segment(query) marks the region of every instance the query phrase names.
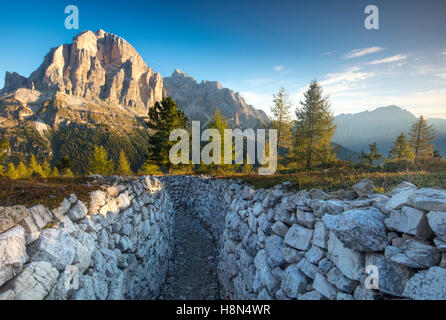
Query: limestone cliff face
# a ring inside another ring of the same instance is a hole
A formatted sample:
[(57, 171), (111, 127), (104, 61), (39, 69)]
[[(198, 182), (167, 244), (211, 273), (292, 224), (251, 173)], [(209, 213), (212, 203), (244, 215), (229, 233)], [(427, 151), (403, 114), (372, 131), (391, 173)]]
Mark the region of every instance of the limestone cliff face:
[(205, 124), (210, 120), (216, 109), (220, 109), (222, 113), (234, 126), (244, 128), (257, 127), (262, 122), (268, 122), (268, 116), (262, 111), (256, 109), (250, 105), (237, 93), (235, 93), (231, 90), (224, 88), (217, 81), (207, 81), (199, 83), (192, 77), (179, 70), (175, 70), (171, 77), (164, 78), (164, 85), (167, 95), (172, 97), (183, 110), (190, 120), (197, 120)]
[(55, 91), (91, 100), (101, 100), (113, 104), (117, 104), (133, 109), (139, 114), (146, 114), (148, 109), (157, 101), (162, 100), (163, 88), (163, 83), (161, 75), (148, 66), (132, 46), (125, 40), (115, 35), (100, 30), (94, 33), (89, 31), (80, 34), (74, 39), (72, 44), (60, 46), (54, 49), (46, 56), (42, 65), (29, 77), (27, 85), (41, 91)]
[(163, 81), (162, 76), (147, 65), (135, 49), (124, 38), (100, 30), (95, 32), (89, 31), (81, 33), (73, 39), (72, 43), (59, 46), (50, 50), (40, 67), (27, 78), (15, 73), (6, 73), (5, 86), (0, 92), (0, 127), (12, 127), (26, 123), (38, 127), (40, 132), (48, 127), (56, 129), (61, 126), (72, 123), (104, 124), (125, 131), (133, 126), (136, 121), (140, 127), (140, 118), (147, 116), (148, 110), (165, 96), (173, 96), (190, 120), (201, 120), (205, 125), (218, 108), (237, 127), (257, 127), (261, 121), (268, 121), (266, 114), (247, 104), (239, 94), (224, 88), (217, 82), (205, 82), (198, 84), (194, 79), (179, 71), (174, 72), (173, 76)]

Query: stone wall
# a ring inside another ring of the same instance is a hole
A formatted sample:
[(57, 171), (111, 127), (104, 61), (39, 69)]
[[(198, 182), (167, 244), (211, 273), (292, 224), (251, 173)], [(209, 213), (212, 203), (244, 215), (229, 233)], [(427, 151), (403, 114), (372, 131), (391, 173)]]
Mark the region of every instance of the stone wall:
[[(114, 299), (152, 299), (158, 297), (160, 285), (164, 282), (172, 251), (172, 240), (173, 207), (168, 195), (158, 179), (147, 177), (128, 182), (116, 181), (91, 194), (91, 204), (89, 208), (73, 195), (64, 201), (58, 209), (50, 210), (42, 206), (36, 206), (29, 209), (20, 206), (9, 208), (0, 208), (0, 299), (41, 299), (60, 300), (71, 299), (75, 300)], [(77, 269), (79, 277), (73, 276)]]
[[(28, 209), (22, 207), (0, 208), (0, 299), (149, 299), (158, 297), (160, 287), (163, 283), (173, 250), (172, 230), (174, 214), (190, 213), (198, 218), (214, 237), (219, 252), (218, 273), (222, 299), (359, 299), (446, 299), (446, 191), (420, 188), (406, 182), (387, 195), (377, 194), (373, 185), (367, 180), (353, 186), (353, 190), (327, 194), (319, 190), (291, 192), (289, 183), (284, 183), (273, 188), (256, 190), (240, 181), (184, 176), (171, 176), (158, 178), (145, 177), (132, 181), (115, 183), (91, 194), (92, 200), (89, 208), (72, 196), (64, 201), (60, 207), (51, 211), (41, 206)], [(74, 265), (80, 272), (79, 289), (66, 289), (65, 282), (70, 275), (66, 268)]]
[(169, 192), (177, 212), (186, 210), (196, 215), (212, 232), (219, 247), (219, 261), (218, 268), (222, 299), (340, 299), (446, 299), (446, 192), (432, 189), (418, 189), (410, 183), (404, 183), (388, 195), (377, 194), (372, 183), (366, 180), (354, 186), (352, 191), (341, 191), (336, 194), (329, 195), (319, 190), (304, 191), (297, 193), (287, 191), (289, 184), (285, 183), (268, 190), (256, 190), (239, 182), (185, 176), (161, 178)]

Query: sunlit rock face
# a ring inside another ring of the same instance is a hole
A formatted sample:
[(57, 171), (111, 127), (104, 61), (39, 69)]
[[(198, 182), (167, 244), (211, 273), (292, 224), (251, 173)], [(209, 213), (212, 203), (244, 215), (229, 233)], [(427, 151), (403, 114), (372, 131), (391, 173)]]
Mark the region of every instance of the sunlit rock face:
[(91, 100), (101, 100), (113, 104), (117, 104), (135, 109), (139, 113), (145, 113), (155, 102), (162, 99), (163, 89), (162, 77), (146, 64), (134, 48), (125, 40), (115, 35), (100, 30), (96, 32), (87, 31), (75, 37), (72, 44), (65, 44), (51, 50), (45, 58), (43, 63), (36, 71), (32, 73), (27, 82), (28, 87), (33, 86), (38, 91), (57, 91)]
[(258, 127), (263, 123), (270, 121), (265, 113), (247, 104), (243, 97), (239, 94), (221, 86), (221, 84), (215, 81), (204, 81), (199, 83), (192, 77), (179, 70), (175, 70), (171, 77), (164, 78), (164, 85), (167, 95), (172, 97), (184, 111), (187, 117), (191, 120), (201, 121), (204, 126), (215, 113), (218, 108), (231, 124), (237, 127), (248, 128), (253, 128)]

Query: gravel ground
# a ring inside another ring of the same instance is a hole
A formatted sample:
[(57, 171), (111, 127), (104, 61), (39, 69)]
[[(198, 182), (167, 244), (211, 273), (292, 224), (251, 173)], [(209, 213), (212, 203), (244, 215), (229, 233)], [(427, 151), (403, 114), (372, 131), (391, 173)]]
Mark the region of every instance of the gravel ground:
[(173, 261), (169, 269), (166, 281), (162, 287), (159, 299), (164, 300), (212, 300), (219, 299), (219, 286), (217, 278), (217, 260), (218, 252), (213, 238), (207, 230), (195, 219), (189, 214), (180, 211), (175, 214), (174, 229), (175, 244)]

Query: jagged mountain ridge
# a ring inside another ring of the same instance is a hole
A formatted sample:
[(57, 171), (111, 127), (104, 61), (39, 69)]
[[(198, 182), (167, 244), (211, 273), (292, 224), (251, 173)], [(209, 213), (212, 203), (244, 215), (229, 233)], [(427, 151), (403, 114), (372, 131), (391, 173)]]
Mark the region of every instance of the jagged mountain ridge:
[(198, 120), (205, 124), (210, 120), (212, 115), (215, 114), (216, 109), (219, 109), (226, 118), (236, 127), (249, 128), (253, 128), (257, 127), (262, 123), (267, 123), (269, 119), (265, 112), (256, 109), (252, 106), (248, 104), (240, 94), (228, 89), (222, 87), (219, 82), (213, 81), (203, 81), (199, 83), (192, 77), (177, 69), (173, 73), (171, 77), (164, 78), (164, 85), (167, 95), (172, 97), (185, 112), (189, 119)]
[[(410, 112), (394, 105), (393, 106), (381, 107), (371, 111), (365, 111), (354, 114), (342, 114), (335, 117), (335, 122), (337, 126), (333, 141), (343, 146), (356, 152), (363, 150), (367, 152), (369, 143), (376, 142), (381, 153), (386, 156), (394, 141), (401, 132), (406, 133), (410, 130), (411, 126), (418, 118)], [(446, 154), (446, 120), (442, 119), (428, 119), (429, 123), (433, 124), (436, 138), (434, 142), (435, 146), (443, 155)]]
[[(265, 113), (248, 105), (240, 95), (222, 87), (216, 82), (207, 82), (203, 85), (191, 85), (186, 89), (176, 86), (177, 82), (175, 77), (167, 78), (167, 93), (162, 76), (146, 64), (136, 50), (125, 40), (115, 35), (100, 30), (96, 32), (85, 31), (75, 37), (72, 44), (65, 44), (50, 50), (40, 67), (27, 78), (15, 73), (6, 72), (4, 88), (0, 92), (0, 124), (13, 126), (28, 121), (41, 128), (45, 125), (54, 128), (60, 125), (74, 123), (107, 124), (119, 126), (132, 126), (128, 120), (136, 120), (147, 115), (148, 109), (167, 95), (179, 98), (179, 107), (183, 109), (190, 120), (208, 121), (218, 107), (235, 126), (248, 127), (255, 127), (269, 119)], [(42, 109), (50, 105), (52, 110), (52, 117), (42, 113)], [(192, 104), (186, 99), (181, 98), (192, 96)], [(194, 79), (182, 73), (186, 79)]]

